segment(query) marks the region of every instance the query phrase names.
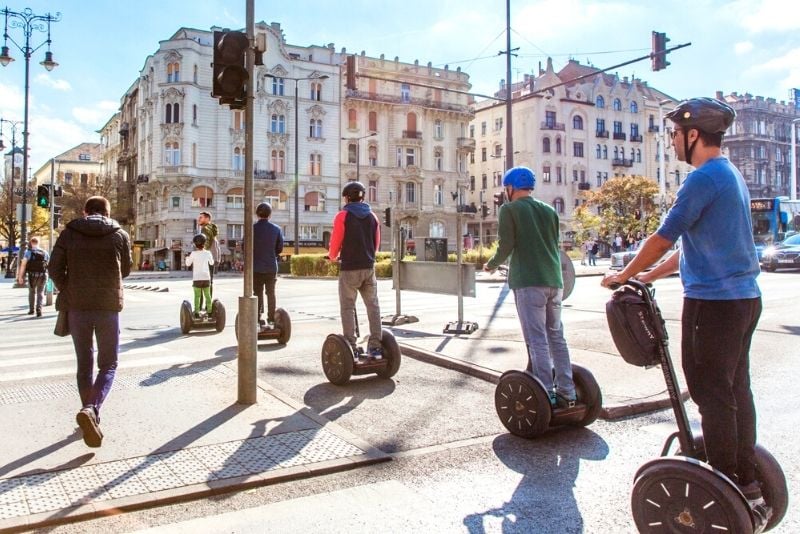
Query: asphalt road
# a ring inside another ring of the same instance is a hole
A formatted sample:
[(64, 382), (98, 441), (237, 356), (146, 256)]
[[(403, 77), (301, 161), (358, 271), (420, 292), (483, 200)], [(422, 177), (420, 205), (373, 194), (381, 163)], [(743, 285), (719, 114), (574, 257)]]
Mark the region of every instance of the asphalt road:
[[(528, 442), (508, 435), (496, 419), (492, 403), (493, 386), (480, 380), (406, 359), (393, 381), (358, 377), (347, 389), (328, 385), (319, 364), (321, 343), (327, 333), (339, 330), (336, 281), (281, 279), (278, 284), (279, 305), (287, 308), (293, 317), (293, 339), (285, 348), (268, 341), (259, 345), (258, 377), (394, 456), (394, 461), (357, 470), (280, 484), (193, 502), (155, 508), (52, 529), (56, 532), (127, 531), (199, 518), (194, 530), (219, 531), (212, 519), (222, 513), (282, 505), (295, 522), (281, 523), (277, 513), (260, 515), (253, 531), (299, 529), (305, 516), (314, 516), (307, 503), (334, 504), (326, 530), (332, 532), (375, 531), (531, 532), (633, 532), (629, 508), (629, 492), (636, 467), (658, 454), (664, 439), (673, 428), (671, 413), (661, 412), (614, 422), (599, 421), (587, 429), (565, 429)], [(759, 412), (759, 439), (781, 462), (789, 480), (790, 495), (797, 495), (800, 485), (797, 460), (800, 449), (793, 430), (800, 425), (799, 394), (794, 379), (799, 369), (797, 336), (800, 332), (796, 303), (800, 295), (796, 272), (764, 273), (760, 279), (765, 307), (752, 350), (753, 387)], [(191, 294), (189, 280), (151, 282), (170, 291), (127, 290), (123, 325), (123, 366), (183, 366), (229, 362), (235, 358), (236, 344), (232, 327), (221, 333), (182, 335), (178, 327), (179, 302)], [(569, 346), (588, 350), (613, 351), (602, 309), (609, 292), (599, 287), (599, 278), (580, 278), (563, 314)], [(0, 350), (0, 381), (72, 380), (69, 344), (44, 335), (52, 327), (52, 318), (39, 320), (47, 349), (30, 356), (21, 344)], [(478, 298), (465, 300), (465, 319), (489, 325), (489, 321), (512, 322), (515, 316), (513, 298), (501, 284), (478, 284)], [(423, 323), (442, 324), (456, 318), (455, 297), (403, 293), (403, 312), (418, 315)], [(657, 297), (667, 321), (676, 357), (679, 344), (680, 288), (677, 278), (659, 282)], [(242, 279), (218, 278), (214, 294), (226, 304), (231, 325)], [(365, 487), (395, 491), (381, 499), (382, 508), (347, 500), (347, 491)], [(800, 532), (800, 515), (792, 509), (776, 532)], [(389, 282), (379, 283), (385, 315), (395, 300)], [(25, 355), (38, 359), (35, 366), (18, 364)], [(28, 318), (19, 319), (20, 329), (33, 329)]]

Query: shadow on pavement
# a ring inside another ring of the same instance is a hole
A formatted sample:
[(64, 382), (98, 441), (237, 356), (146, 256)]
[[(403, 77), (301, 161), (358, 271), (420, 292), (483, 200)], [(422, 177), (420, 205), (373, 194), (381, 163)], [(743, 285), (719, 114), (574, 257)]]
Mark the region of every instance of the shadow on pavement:
[(303, 376), (318, 375), (318, 373), (309, 371), (301, 368), (288, 365), (269, 364), (261, 367), (261, 371), (269, 375), (298, 376)]
[(82, 440), (82, 434), (76, 429), (72, 434), (48, 446), (9, 463), (0, 467), (0, 477), (9, 473), (36, 460), (43, 458), (73, 442)]
[(138, 385), (145, 386), (154, 386), (162, 384), (173, 378), (184, 377), (206, 371), (225, 362), (235, 359), (235, 354), (232, 356), (225, 354), (214, 358), (186, 363), (175, 364), (167, 368), (158, 370), (154, 372), (148, 377), (142, 380)]
[(381, 379), (371, 374), (363, 378), (354, 378), (345, 386), (337, 386), (326, 382), (314, 386), (308, 390), (304, 396), (303, 403), (328, 420), (334, 421), (357, 407), (365, 400), (374, 400), (383, 398), (394, 392), (396, 386), (393, 379)]
[[(510, 501), (498, 508), (466, 516), (462, 522), (471, 534), (482, 534), (486, 532), (485, 519), (489, 517), (502, 519), (501, 532), (584, 532), (585, 527), (573, 491), (580, 468), (581, 460), (599, 461), (605, 459), (609, 451), (607, 443), (598, 435), (590, 430), (567, 428), (550, 433), (536, 440), (525, 440), (509, 434), (498, 436), (493, 442), (493, 449), (496, 455), (506, 466), (523, 475)], [(565, 441), (563, 435), (556, 437), (555, 433), (570, 432), (570, 439)]]

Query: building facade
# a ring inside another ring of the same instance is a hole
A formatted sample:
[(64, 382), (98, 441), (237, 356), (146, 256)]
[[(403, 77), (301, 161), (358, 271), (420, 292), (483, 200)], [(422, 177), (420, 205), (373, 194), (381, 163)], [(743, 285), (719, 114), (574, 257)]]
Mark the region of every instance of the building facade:
[[(548, 58), (546, 69), (540, 69), (538, 76), (525, 76), (524, 81), (511, 85), (514, 164), (532, 167), (537, 177), (535, 197), (555, 207), (561, 219), (562, 242), (569, 247), (572, 211), (584, 201), (582, 192), (600, 188), (610, 177), (639, 175), (661, 181), (659, 143), (665, 143), (664, 169), (666, 194), (673, 193), (691, 167), (674, 159), (660, 124), (660, 117), (676, 104), (676, 100), (651, 87), (643, 80), (604, 73), (573, 60), (557, 73)], [(488, 243), (497, 238), (497, 209), (493, 201), (495, 194), (502, 191), (502, 178), (505, 168), (506, 107), (499, 99), (478, 102), (469, 134), (476, 142), (476, 149), (470, 165), (469, 192), (468, 201), (478, 206), (485, 202), (489, 213), (480, 221), (480, 208), (468, 225), (468, 232)], [(496, 97), (503, 99), (509, 88), (502, 82)]]

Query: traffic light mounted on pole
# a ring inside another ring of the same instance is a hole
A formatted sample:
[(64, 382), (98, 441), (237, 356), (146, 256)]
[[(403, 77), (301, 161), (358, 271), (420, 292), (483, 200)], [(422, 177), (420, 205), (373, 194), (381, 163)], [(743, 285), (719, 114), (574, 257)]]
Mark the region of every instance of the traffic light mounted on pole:
[(249, 41), (245, 33), (236, 31), (214, 31), (213, 80), (212, 96), (218, 98), (221, 105), (228, 104), (233, 109), (245, 109), (246, 103), (246, 86), (249, 77), (245, 63), (246, 52), (249, 45)]
[(660, 32), (652, 31), (652, 42), (651, 67), (653, 71), (658, 71), (666, 68), (670, 63), (666, 61), (666, 44), (669, 40), (664, 32)]
[(61, 212), (63, 207), (55, 205), (53, 207), (53, 215), (52, 226), (55, 230), (60, 225), (62, 214)]
[(384, 213), (384, 225), (388, 227), (391, 227), (391, 207), (386, 207)]
[(494, 205), (498, 207), (502, 206), (504, 202), (504, 193), (502, 192), (498, 192), (493, 195), (494, 197)]
[(39, 185), (37, 189), (37, 193), (36, 204), (38, 207), (46, 209), (50, 207), (50, 190), (49, 186), (45, 185)]

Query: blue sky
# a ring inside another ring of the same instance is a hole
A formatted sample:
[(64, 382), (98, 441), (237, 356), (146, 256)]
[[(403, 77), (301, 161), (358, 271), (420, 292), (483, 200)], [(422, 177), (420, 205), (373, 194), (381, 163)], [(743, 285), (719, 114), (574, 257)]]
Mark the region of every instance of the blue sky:
[[(619, 76), (637, 76), (676, 98), (737, 91), (787, 100), (790, 87), (800, 87), (800, 10), (794, 0), (628, 0), (512, 0), (512, 47), (521, 47), (512, 65), (514, 81), (534, 72), (551, 55), (557, 70), (571, 58), (603, 68), (649, 53), (651, 30), (666, 32), (671, 46), (691, 42), (692, 46), (671, 53), (667, 70), (651, 72), (648, 60), (618, 69)], [(100, 140), (96, 132), (118, 107), (120, 96), (134, 81), (147, 56), (182, 26), (208, 29), (212, 26), (242, 28), (245, 23), (245, 0), (139, 0), (133, 3), (114, 0), (8, 1), (7, 7), (15, 12), (29, 7), (37, 14), (61, 12), (63, 20), (52, 25), (52, 53), (60, 66), (49, 74), (38, 64), (44, 57), (44, 47), (35, 53), (31, 61), (30, 124), (31, 166), (34, 171), (48, 159), (82, 142)], [(459, 66), (470, 75), (474, 93), (492, 94), (505, 74), (505, 58), (496, 54), (505, 47), (505, 0), (337, 0), (256, 1), (256, 21), (280, 22), (289, 43), (299, 45), (334, 43), (338, 52), (345, 46), (348, 52), (393, 58), (398, 55), (401, 61)], [(11, 55), (18, 60), (0, 70), (0, 116), (5, 119), (23, 119), (24, 61), (12, 45)], [(22, 39), (21, 29), (10, 28), (9, 34), (16, 40)], [(32, 44), (44, 42), (45, 34), (34, 32)]]

